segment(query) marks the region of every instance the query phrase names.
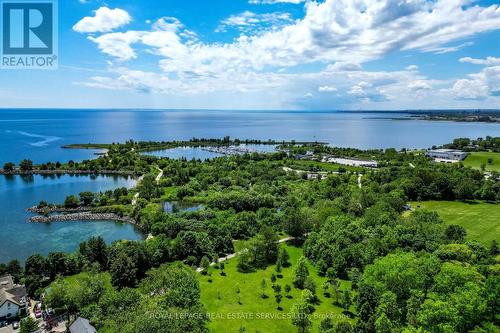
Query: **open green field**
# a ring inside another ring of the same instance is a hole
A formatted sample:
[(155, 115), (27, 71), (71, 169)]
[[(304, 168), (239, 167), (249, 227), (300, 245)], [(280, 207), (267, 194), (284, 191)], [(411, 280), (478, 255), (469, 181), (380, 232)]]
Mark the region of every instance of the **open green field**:
[[(463, 162), (465, 166), (468, 166), (474, 168), (479, 169), (483, 163), (486, 171), (495, 171), (500, 172), (500, 153), (490, 152), (473, 152)], [(488, 163), (488, 159), (492, 158), (492, 164)]]
[(463, 226), (467, 231), (467, 238), (479, 241), (488, 246), (489, 246), (494, 239), (500, 242), (500, 204), (487, 203), (478, 201), (464, 202), (436, 201), (427, 201), (423, 202), (413, 202), (410, 204), (418, 210), (417, 206), (438, 212), (441, 218), (448, 224), (455, 224)]
[[(274, 265), (264, 270), (260, 270), (250, 273), (241, 273), (237, 271), (237, 257), (225, 262), (225, 268), (226, 276), (221, 276), (218, 270), (211, 268), (213, 282), (208, 282), (208, 276), (199, 274), (201, 290), (201, 300), (207, 310), (213, 317), (208, 326), (211, 332), (239, 332), (243, 327), (246, 332), (264, 332), (268, 333), (293, 332), (297, 330), (292, 324), (290, 313), (293, 304), (300, 296), (301, 290), (293, 288), (293, 280), (295, 265), (302, 253), (302, 248), (285, 245), (281, 245), (286, 247), (290, 257), (291, 266), (282, 270), (283, 277), (277, 279), (276, 283), (282, 286), (282, 295), (285, 296), (284, 288), (287, 283), (292, 287), (290, 294), (292, 298), (283, 297), (281, 305), (282, 310), (277, 310), (277, 305), (272, 288), (271, 275), (276, 274)], [(316, 307), (316, 311), (311, 315), (313, 326), (311, 332), (318, 332), (319, 322), (328, 315), (334, 321), (345, 317), (339, 307), (333, 305), (334, 299), (323, 295), (322, 285), (327, 278), (317, 276), (317, 270), (309, 264), (309, 271), (317, 286), (317, 292), (320, 302)], [(269, 297), (264, 299), (260, 296), (262, 292), (261, 283), (262, 279), (266, 280), (265, 294)], [(350, 282), (342, 281), (341, 290), (350, 289)], [(241, 292), (237, 294), (238, 287)], [(239, 297), (241, 304), (237, 301)]]

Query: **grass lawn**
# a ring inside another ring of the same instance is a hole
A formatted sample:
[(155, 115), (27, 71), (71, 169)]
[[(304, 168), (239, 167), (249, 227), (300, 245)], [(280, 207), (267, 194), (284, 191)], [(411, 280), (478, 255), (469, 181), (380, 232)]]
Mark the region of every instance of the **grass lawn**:
[(448, 224), (455, 224), (463, 226), (467, 231), (467, 238), (479, 241), (488, 246), (490, 245), (492, 240), (496, 240), (500, 243), (500, 204), (494, 204), (476, 201), (466, 202), (434, 201), (426, 201), (424, 202), (413, 202), (412, 207), (419, 206), (430, 210), (437, 211), (441, 218)]
[[(225, 268), (226, 276), (221, 276), (218, 270), (211, 268), (213, 282), (208, 282), (209, 276), (199, 275), (201, 290), (201, 300), (208, 312), (212, 315), (212, 319), (208, 326), (211, 332), (240, 332), (240, 328), (245, 328), (245, 332), (264, 332), (268, 333), (279, 332), (293, 332), (297, 330), (292, 324), (290, 313), (293, 304), (300, 296), (301, 290), (293, 288), (293, 280), (295, 265), (298, 259), (302, 254), (302, 249), (284, 244), (280, 246), (285, 246), (290, 256), (291, 266), (282, 270), (283, 277), (277, 279), (276, 283), (282, 286), (282, 295), (285, 296), (284, 287), (288, 283), (292, 288), (290, 294), (292, 298), (283, 297), (281, 305), (282, 310), (277, 310), (277, 305), (272, 288), (271, 275), (275, 274), (275, 267), (271, 266), (264, 270), (260, 270), (250, 273), (239, 273), (236, 267), (238, 259), (236, 258), (225, 262)], [(317, 291), (320, 301), (311, 317), (313, 325), (311, 332), (318, 332), (319, 323), (326, 316), (330, 316), (333, 321), (343, 318), (342, 309), (333, 305), (333, 298), (328, 298), (323, 295), (322, 285), (326, 279), (317, 275), (317, 270), (309, 264), (309, 271), (317, 286)], [(260, 296), (262, 292), (261, 283), (262, 279), (266, 280), (265, 294), (269, 297), (264, 299)], [(341, 290), (351, 288), (350, 283), (342, 280)], [(241, 304), (239, 304), (237, 291), (238, 287), (240, 291), (239, 295)]]
[[(500, 153), (490, 152), (473, 152), (463, 162), (465, 166), (468, 166), (474, 168), (479, 169), (483, 163), (486, 167), (485, 171), (496, 171), (500, 172)], [(489, 158), (493, 159), (492, 164), (487, 163)]]

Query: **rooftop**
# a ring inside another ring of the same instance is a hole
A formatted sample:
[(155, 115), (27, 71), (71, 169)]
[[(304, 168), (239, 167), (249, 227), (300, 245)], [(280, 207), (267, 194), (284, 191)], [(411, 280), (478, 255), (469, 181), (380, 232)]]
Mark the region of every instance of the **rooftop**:
[(95, 328), (90, 324), (89, 320), (85, 319), (86, 318), (79, 317), (70, 325), (69, 330), (72, 333), (95, 333), (97, 332)]
[(8, 275), (0, 277), (0, 306), (7, 300), (20, 306), (25, 305), (27, 293), (25, 287), (15, 284), (11, 275)]
[(454, 149), (432, 149), (428, 151), (430, 152), (439, 153), (463, 153), (463, 151)]

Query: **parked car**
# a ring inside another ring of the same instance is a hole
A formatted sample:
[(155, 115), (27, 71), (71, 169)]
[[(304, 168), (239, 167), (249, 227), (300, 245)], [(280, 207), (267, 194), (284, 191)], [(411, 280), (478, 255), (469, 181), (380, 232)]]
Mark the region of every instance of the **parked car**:
[(42, 311), (40, 309), (36, 309), (35, 312), (35, 318), (38, 319), (42, 317)]
[(19, 329), (19, 322), (16, 321), (12, 323), (12, 328), (15, 330)]

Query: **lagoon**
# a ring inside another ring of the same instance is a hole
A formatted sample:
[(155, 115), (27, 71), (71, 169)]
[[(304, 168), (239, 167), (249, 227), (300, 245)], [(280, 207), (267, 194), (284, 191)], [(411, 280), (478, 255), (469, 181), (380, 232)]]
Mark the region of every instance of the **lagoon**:
[(108, 243), (121, 239), (140, 240), (144, 236), (132, 225), (108, 221), (104, 222), (59, 222), (47, 224), (41, 224), (27, 223), (28, 218), (33, 215), (26, 212), (26, 208), (35, 205), (41, 200), (60, 203), (68, 195), (88, 191), (98, 192), (124, 186), (131, 187), (135, 185), (135, 180), (129, 177), (96, 175), (69, 175), (47, 176), (38, 175), (28, 176), (0, 176), (0, 262), (5, 262), (12, 259), (24, 260), (33, 253), (47, 254), (53, 251), (75, 251), (80, 243), (92, 236), (102, 236)]

